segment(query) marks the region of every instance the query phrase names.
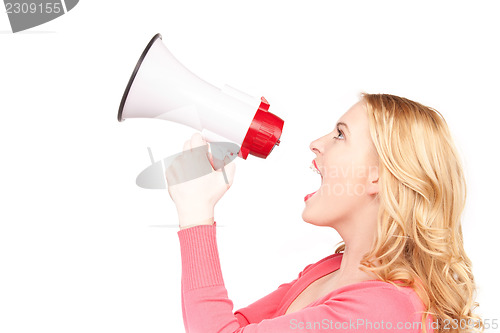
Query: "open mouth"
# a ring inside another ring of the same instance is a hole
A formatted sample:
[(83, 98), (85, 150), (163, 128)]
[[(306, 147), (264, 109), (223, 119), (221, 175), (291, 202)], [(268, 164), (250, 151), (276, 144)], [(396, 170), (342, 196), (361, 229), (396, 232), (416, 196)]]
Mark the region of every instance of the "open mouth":
[[(313, 160), (311, 165), (310, 168), (315, 172), (321, 175), (322, 178), (322, 175), (317, 166), (316, 162)], [(304, 198), (304, 201), (306, 201), (314, 195), (314, 194), (318, 192), (318, 190), (314, 192), (306, 195)]]

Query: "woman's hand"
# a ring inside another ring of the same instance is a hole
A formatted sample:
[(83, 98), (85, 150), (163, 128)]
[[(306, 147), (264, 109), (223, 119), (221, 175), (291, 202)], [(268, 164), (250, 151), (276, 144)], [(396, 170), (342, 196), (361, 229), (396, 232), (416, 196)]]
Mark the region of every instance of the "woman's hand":
[[(213, 224), (214, 209), (215, 205), (233, 183), (235, 171), (235, 163), (231, 162), (224, 167), (228, 183), (226, 183), (222, 170), (214, 170), (214, 164), (212, 156), (208, 150), (207, 142), (202, 138), (201, 134), (197, 132), (188, 140), (184, 143), (183, 152), (166, 169), (166, 175), (169, 193), (176, 206), (179, 218), (179, 225), (181, 229), (192, 226), (204, 224)], [(229, 157), (225, 161), (229, 162)]]

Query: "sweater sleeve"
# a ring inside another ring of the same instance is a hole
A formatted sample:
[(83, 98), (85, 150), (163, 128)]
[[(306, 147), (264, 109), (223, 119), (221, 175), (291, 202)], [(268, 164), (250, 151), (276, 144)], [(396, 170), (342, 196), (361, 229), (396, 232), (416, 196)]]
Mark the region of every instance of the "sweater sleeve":
[[(373, 288), (347, 291), (336, 295), (322, 303), (314, 306), (309, 306), (299, 311), (281, 316), (250, 323), (253, 320), (243, 320), (233, 313), (233, 303), (229, 298), (223, 282), (216, 242), (216, 226), (201, 225), (181, 230), (177, 233), (180, 240), (182, 267), (182, 279), (181, 283), (184, 325), (187, 333), (269, 333), (294, 332), (305, 330), (309, 332), (323, 332), (327, 330), (349, 332), (388, 331), (421, 332), (417, 329), (396, 329), (396, 322), (411, 323), (421, 318), (415, 313), (414, 306), (406, 294), (387, 287)], [(280, 286), (282, 288), (251, 305), (252, 309), (265, 302), (266, 297), (273, 302), (277, 302), (272, 295), (280, 296), (291, 283)], [(255, 315), (256, 321), (265, 315)]]

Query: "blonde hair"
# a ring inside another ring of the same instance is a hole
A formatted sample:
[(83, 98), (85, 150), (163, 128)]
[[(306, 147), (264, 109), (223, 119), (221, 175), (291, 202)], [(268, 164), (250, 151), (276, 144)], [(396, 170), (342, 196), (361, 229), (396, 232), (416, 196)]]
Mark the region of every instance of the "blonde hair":
[[(425, 333), (428, 315), (432, 315), (435, 332), (484, 332), (483, 319), (471, 312), (480, 304), (475, 302), (476, 286), (471, 268), (472, 264), (464, 251), (461, 223), (461, 216), (466, 202), (466, 185), (461, 162), (446, 122), (441, 114), (436, 110), (405, 98), (384, 94), (373, 94), (361, 93), (361, 99), (366, 103), (371, 137), (379, 157), (379, 204), (377, 235), (371, 250), (361, 261), (361, 269), (373, 272), (379, 279), (394, 284), (395, 279), (403, 282), (397, 285), (413, 287), (427, 309), (422, 315), (422, 326)], [(334, 253), (343, 252), (346, 244), (342, 242)], [(374, 261), (379, 263), (376, 267)]]

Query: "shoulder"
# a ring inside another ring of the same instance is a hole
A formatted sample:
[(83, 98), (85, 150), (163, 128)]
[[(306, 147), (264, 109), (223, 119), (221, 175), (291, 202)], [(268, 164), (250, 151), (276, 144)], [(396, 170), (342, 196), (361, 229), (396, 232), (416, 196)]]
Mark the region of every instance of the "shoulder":
[(323, 264), (324, 262), (337, 259), (339, 260), (339, 264), (340, 264), (340, 260), (342, 257), (342, 253), (336, 253), (323, 258), (320, 260), (314, 263), (308, 265), (300, 272), (299, 276), (301, 276), (319, 266)]
[(362, 297), (368, 302), (393, 306), (395, 307), (410, 308), (418, 307), (420, 302), (416, 293), (411, 287), (398, 286), (388, 282), (372, 280), (346, 286), (344, 292), (353, 294), (358, 297)]
[(410, 287), (406, 287), (394, 285), (388, 282), (380, 281), (365, 281), (363, 282), (354, 284), (339, 288), (336, 293), (333, 293), (326, 303), (338, 306), (340, 301), (343, 306), (348, 306), (358, 315), (363, 317), (377, 319), (384, 318), (391, 321), (412, 322), (420, 322), (422, 313), (425, 308), (417, 293)]

